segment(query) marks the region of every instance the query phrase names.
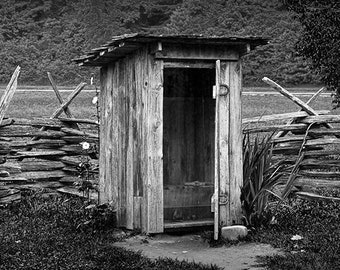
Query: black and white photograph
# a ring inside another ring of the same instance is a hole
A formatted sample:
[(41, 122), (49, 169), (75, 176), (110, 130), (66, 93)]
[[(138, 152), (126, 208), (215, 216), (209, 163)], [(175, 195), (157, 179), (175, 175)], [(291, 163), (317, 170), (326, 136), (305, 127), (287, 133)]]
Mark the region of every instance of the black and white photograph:
[(293, 270), (340, 269), (340, 0), (4, 0), (0, 0), (0, 270)]

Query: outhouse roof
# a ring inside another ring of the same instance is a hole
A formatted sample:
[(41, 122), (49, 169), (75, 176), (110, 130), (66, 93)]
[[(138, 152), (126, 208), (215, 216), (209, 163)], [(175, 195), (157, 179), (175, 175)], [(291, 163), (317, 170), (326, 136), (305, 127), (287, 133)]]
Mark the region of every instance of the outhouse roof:
[[(240, 46), (245, 49), (247, 45), (251, 46), (247, 49), (254, 49), (256, 46), (268, 44), (268, 39), (260, 37), (249, 36), (245, 37), (216, 36), (194, 35), (161, 35), (137, 33), (127, 34), (113, 37), (109, 42), (97, 48), (95, 48), (80, 57), (73, 59), (78, 65), (85, 66), (104, 66), (136, 50), (147, 43), (160, 42), (179, 44), (186, 44), (215, 45)], [(246, 53), (246, 49), (240, 52), (243, 54)]]

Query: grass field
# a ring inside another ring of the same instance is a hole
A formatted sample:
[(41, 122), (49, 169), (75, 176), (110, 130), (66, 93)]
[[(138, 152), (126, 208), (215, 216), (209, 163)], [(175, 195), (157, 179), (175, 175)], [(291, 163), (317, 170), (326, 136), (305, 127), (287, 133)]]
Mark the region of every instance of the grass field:
[[(59, 104), (53, 91), (25, 91), (23, 92), (16, 92), (10, 106), (6, 116), (11, 117), (48, 117), (57, 109)], [(273, 95), (268, 94), (264, 95), (243, 95), (242, 102), (243, 118), (245, 118), (276, 113), (293, 112), (299, 110), (299, 107), (286, 98), (280, 95)], [(96, 108), (92, 103), (92, 99), (95, 95), (95, 92), (84, 91), (80, 93), (75, 99), (70, 108), (75, 117), (95, 119), (96, 112)], [(332, 109), (330, 93), (328, 96), (321, 96), (311, 105), (314, 109), (321, 110)], [(61, 92), (64, 99), (66, 99), (70, 92)], [(299, 96), (303, 101), (307, 101), (310, 96)], [(299, 92), (303, 91), (306, 92), (306, 88), (299, 91), (294, 89)], [(338, 114), (338, 110), (332, 113)], [(313, 88), (313, 91), (307, 89), (308, 91), (315, 92)]]
[[(59, 103), (54, 93), (55, 92), (39, 92), (34, 91), (30, 92), (19, 92), (15, 93), (8, 110), (7, 117), (21, 117), (25, 118), (32, 117), (48, 117), (52, 115), (55, 110), (59, 107)], [(96, 120), (96, 106), (92, 104), (92, 99), (95, 95), (95, 92), (81, 92), (74, 100), (69, 107), (74, 117), (79, 118), (88, 118)], [(71, 92), (61, 92), (64, 101)]]

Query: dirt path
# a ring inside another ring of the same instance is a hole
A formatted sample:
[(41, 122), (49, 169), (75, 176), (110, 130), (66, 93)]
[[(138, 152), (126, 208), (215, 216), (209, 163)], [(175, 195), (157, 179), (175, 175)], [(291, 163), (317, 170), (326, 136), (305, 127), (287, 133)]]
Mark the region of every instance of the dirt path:
[(227, 270), (257, 270), (264, 269), (258, 266), (257, 256), (263, 256), (281, 253), (280, 251), (266, 244), (244, 243), (229, 247), (209, 247), (208, 243), (198, 235), (171, 236), (171, 235), (162, 234), (152, 237), (135, 236), (127, 239), (123, 242), (117, 242), (113, 245), (137, 251), (141, 251), (143, 255), (151, 258), (166, 257), (182, 260), (193, 261), (209, 265), (214, 264)]

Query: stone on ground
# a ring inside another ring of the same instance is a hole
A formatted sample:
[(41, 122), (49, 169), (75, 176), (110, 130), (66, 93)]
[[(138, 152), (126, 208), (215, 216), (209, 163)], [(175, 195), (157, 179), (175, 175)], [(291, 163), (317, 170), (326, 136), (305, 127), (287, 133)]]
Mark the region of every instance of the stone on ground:
[(221, 231), (221, 235), (225, 240), (234, 241), (246, 237), (248, 233), (248, 231), (246, 227), (241, 225), (236, 225), (232, 226), (227, 226), (222, 228)]

